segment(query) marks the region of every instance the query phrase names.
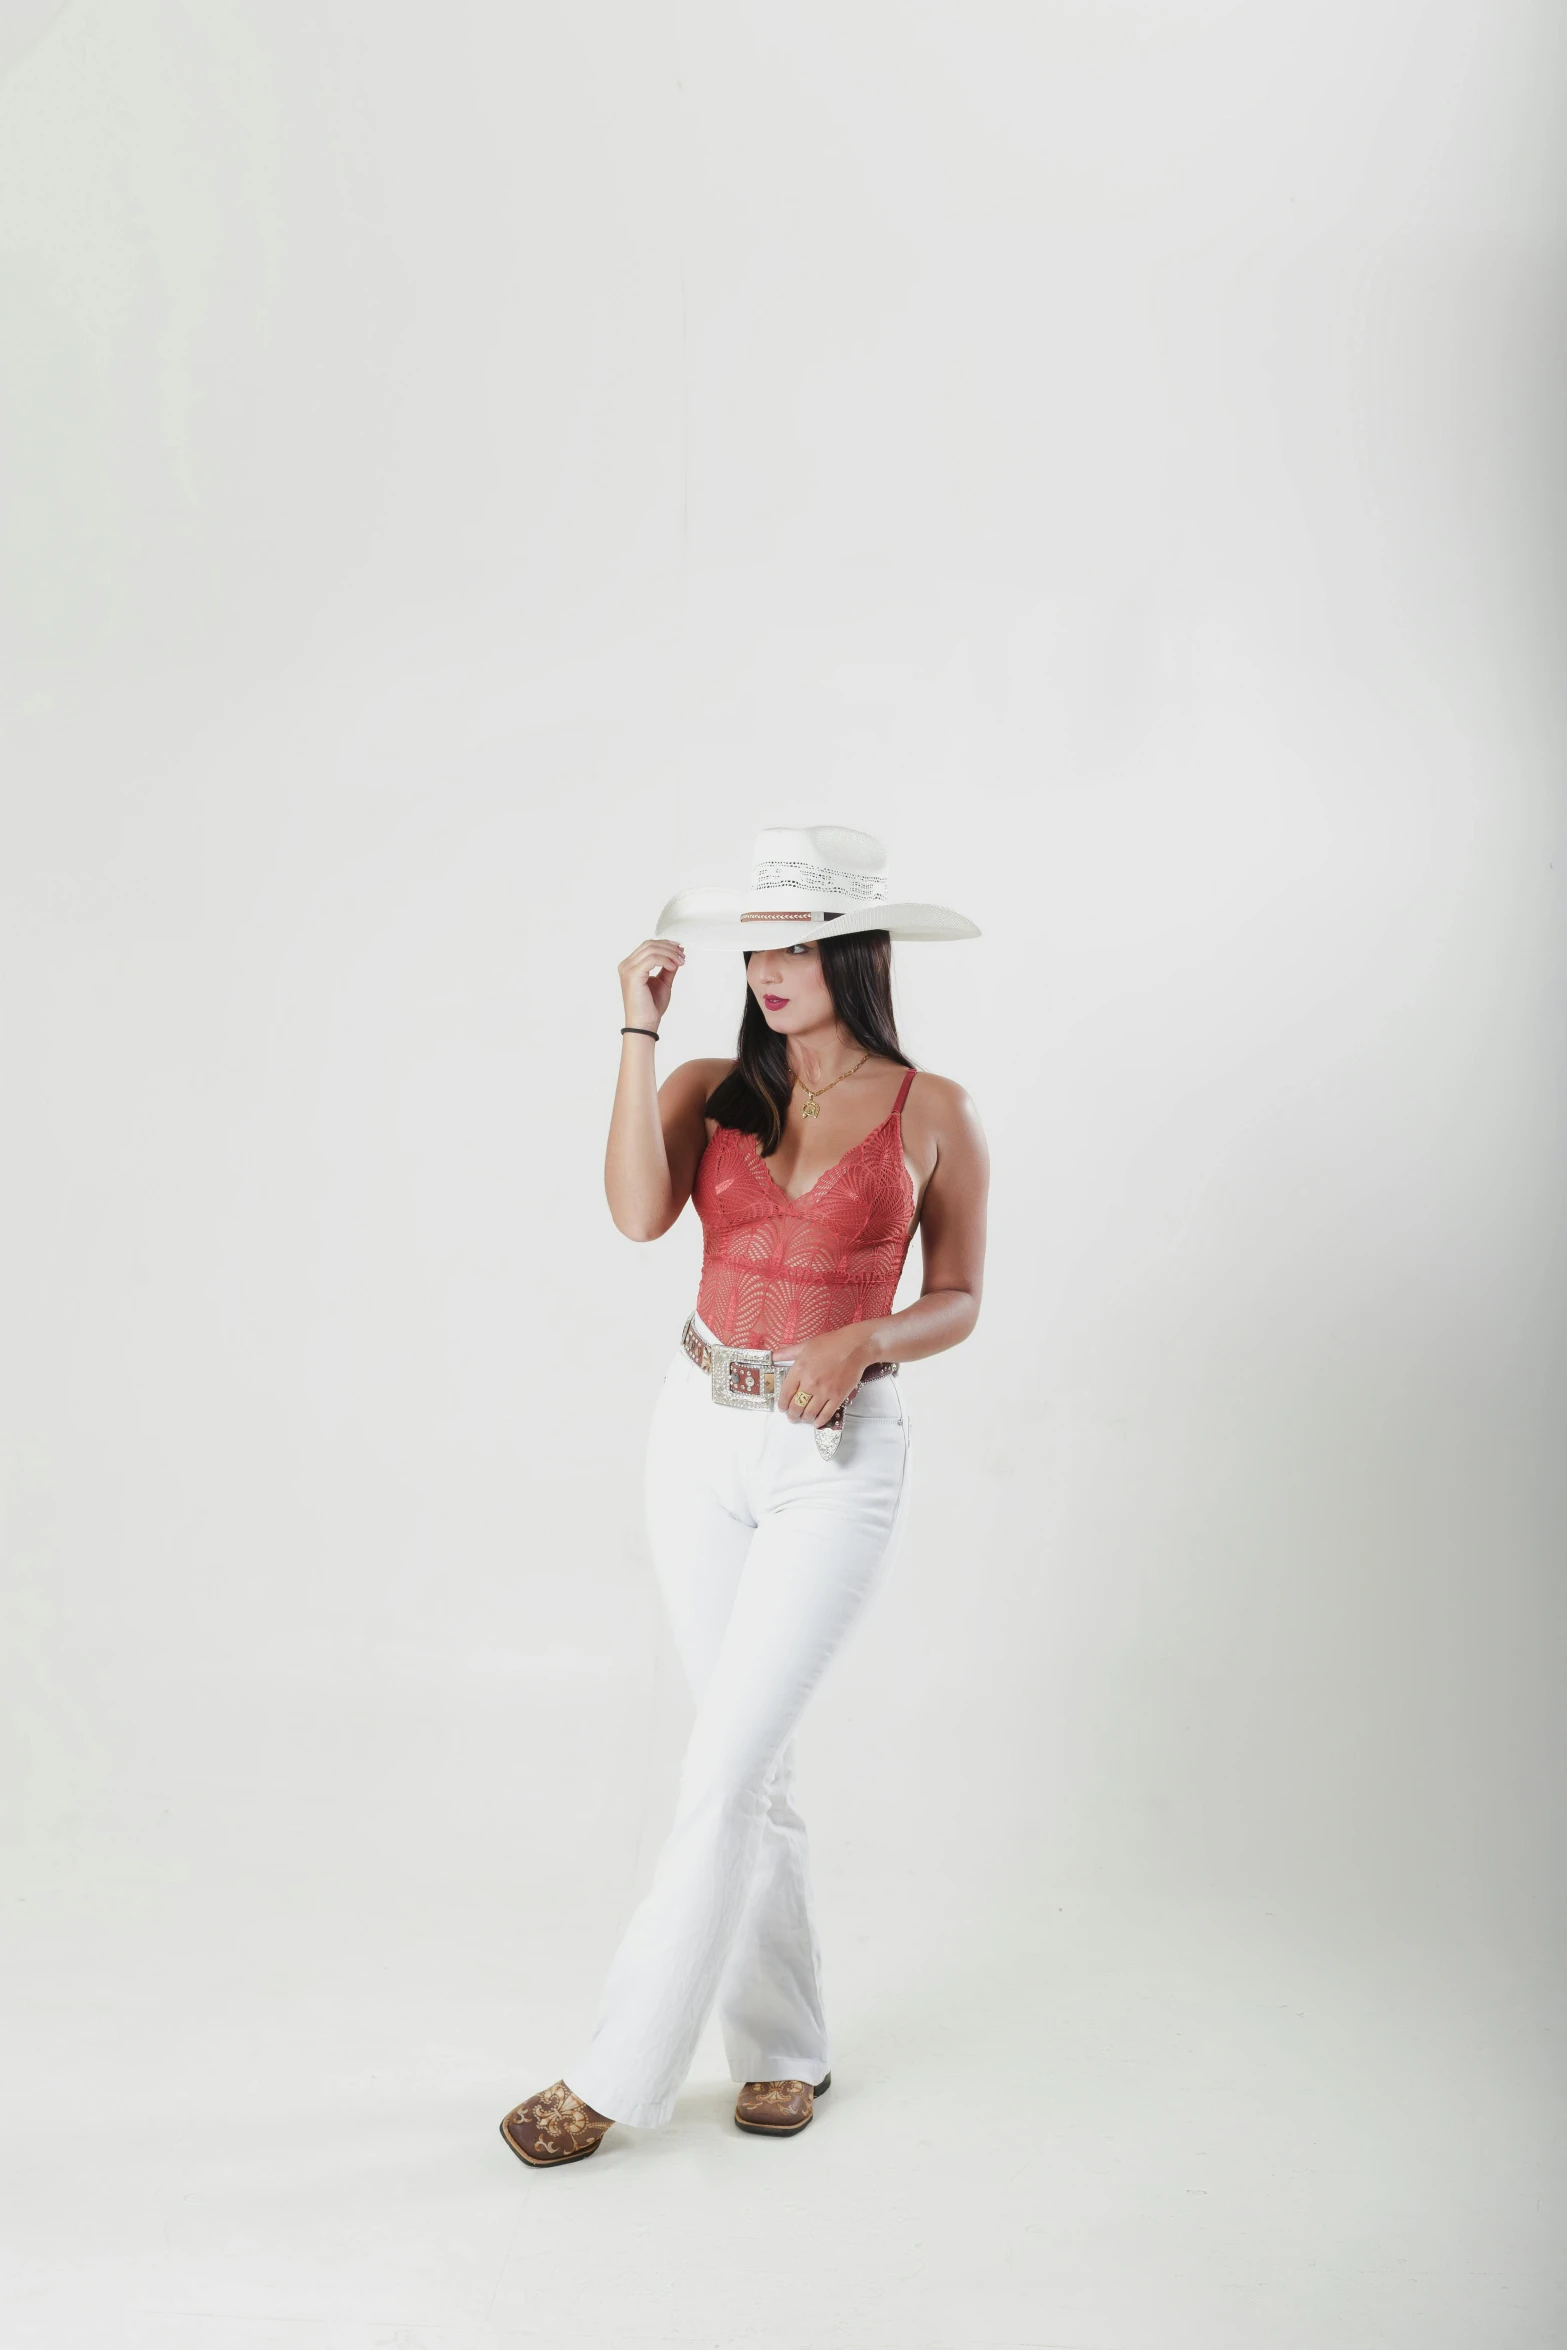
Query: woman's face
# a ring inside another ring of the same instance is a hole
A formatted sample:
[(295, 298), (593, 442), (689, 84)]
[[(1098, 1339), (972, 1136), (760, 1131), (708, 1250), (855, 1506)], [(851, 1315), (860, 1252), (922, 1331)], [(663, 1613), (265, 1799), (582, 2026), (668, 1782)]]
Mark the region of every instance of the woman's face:
[(770, 1027), (781, 1034), (794, 1034), (834, 1022), (836, 1015), (823, 972), (817, 943), (808, 941), (795, 946), (752, 951), (747, 968), (747, 981)]

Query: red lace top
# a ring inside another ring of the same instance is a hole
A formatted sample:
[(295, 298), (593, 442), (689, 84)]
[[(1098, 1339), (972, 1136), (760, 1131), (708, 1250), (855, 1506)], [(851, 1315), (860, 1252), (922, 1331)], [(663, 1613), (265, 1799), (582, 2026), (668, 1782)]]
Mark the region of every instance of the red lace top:
[(914, 1208), (913, 1188), (904, 1162), (901, 1114), (915, 1071), (906, 1072), (893, 1109), (883, 1122), (792, 1200), (773, 1176), (753, 1133), (718, 1127), (698, 1163), (691, 1194), (704, 1230), (704, 1252), (696, 1311), (725, 1345), (779, 1349), (829, 1330), (889, 1313), (903, 1266)]

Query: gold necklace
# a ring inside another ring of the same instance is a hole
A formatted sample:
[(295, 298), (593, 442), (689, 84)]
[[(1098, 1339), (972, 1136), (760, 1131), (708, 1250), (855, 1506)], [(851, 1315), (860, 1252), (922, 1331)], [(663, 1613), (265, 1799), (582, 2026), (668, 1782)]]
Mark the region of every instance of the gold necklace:
[(794, 1081), (802, 1088), (802, 1116), (809, 1118), (819, 1117), (819, 1097), (863, 1065), (872, 1056), (868, 1049), (852, 1067), (841, 1072), (839, 1077), (820, 1087), (809, 1087), (801, 1077)]

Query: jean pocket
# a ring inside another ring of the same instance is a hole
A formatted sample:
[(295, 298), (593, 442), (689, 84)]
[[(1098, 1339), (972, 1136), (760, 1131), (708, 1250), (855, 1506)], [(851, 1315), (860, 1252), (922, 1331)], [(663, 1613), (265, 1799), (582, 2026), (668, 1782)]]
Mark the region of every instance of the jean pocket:
[(845, 1420), (884, 1420), (895, 1424), (903, 1416), (903, 1402), (898, 1390), (900, 1382), (894, 1377), (886, 1377), (861, 1385), (843, 1407)]

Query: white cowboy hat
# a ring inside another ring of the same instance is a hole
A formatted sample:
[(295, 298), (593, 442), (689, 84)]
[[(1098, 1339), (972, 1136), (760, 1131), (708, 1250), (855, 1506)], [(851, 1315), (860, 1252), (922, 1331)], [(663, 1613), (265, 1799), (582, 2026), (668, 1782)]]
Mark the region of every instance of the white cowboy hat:
[(660, 914), (655, 933), (691, 947), (771, 947), (871, 930), (886, 930), (894, 940), (945, 940), (980, 936), (977, 924), (947, 906), (888, 898), (884, 879), (888, 851), (874, 835), (838, 826), (766, 829), (756, 836), (748, 890), (692, 888), (673, 896)]

